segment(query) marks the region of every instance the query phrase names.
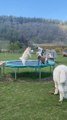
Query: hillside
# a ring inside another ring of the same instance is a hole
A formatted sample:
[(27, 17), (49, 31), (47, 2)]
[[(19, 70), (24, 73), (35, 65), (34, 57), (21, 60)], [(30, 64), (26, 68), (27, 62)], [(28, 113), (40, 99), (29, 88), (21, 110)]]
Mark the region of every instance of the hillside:
[(22, 45), (26, 45), (36, 43), (41, 43), (39, 44), (48, 43), (60, 43), (58, 44), (62, 43), (67, 44), (67, 22), (64, 23), (60, 21), (56, 20), (50, 20), (38, 18), (25, 18), (21, 17), (7, 16), (0, 16), (0, 42), (3, 41), (7, 42), (8, 43), (14, 43), (18, 41), (22, 47)]

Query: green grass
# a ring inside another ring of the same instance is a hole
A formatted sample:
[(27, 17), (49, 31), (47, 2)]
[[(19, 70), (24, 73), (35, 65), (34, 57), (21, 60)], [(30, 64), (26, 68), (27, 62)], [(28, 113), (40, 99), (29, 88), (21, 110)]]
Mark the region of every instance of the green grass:
[[(48, 80), (46, 81), (42, 80), (42, 81), (37, 80), (37, 77), (32, 69), (26, 70), (25, 68), (23, 74), (22, 72), (23, 70), (20, 70), (21, 73), (19, 74), (18, 75), (18, 79), (15, 81), (13, 78), (12, 73), (13, 75), (12, 70), (7, 68), (8, 69), (5, 69), (6, 74), (4, 78), (0, 78), (1, 79), (0, 82), (0, 120), (66, 120), (67, 118), (67, 100), (64, 100), (62, 104), (58, 102), (59, 98), (58, 94), (56, 97), (54, 94), (51, 93), (54, 91), (54, 84), (52, 80), (52, 78), (49, 82)], [(22, 55), (18, 54), (0, 54), (1, 61), (2, 60), (6, 60), (17, 59)], [(56, 59), (57, 64), (66, 64), (67, 66), (67, 58), (63, 57), (61, 56), (63, 55), (59, 55), (58, 57), (57, 55), (57, 61)], [(45, 71), (45, 69), (43, 69), (43, 76), (44, 74), (43, 78), (49, 76), (49, 71), (46, 67), (46, 72), (47, 74), (44, 73)], [(35, 59), (35, 56), (32, 57)], [(50, 75), (51, 77), (53, 76), (51, 75)], [(11, 75), (11, 80), (10, 78)], [(1, 80), (4, 79), (3, 81)], [(31, 73), (32, 71), (32, 75)]]
[(66, 120), (67, 116), (67, 101), (64, 101), (63, 104), (59, 104), (58, 101), (58, 96), (55, 96), (51, 94), (51, 91), (55, 90), (54, 89), (53, 82), (23, 82), (15, 81), (17, 82), (0, 82), (0, 119), (3, 120), (58, 120), (63, 119), (61, 120)]

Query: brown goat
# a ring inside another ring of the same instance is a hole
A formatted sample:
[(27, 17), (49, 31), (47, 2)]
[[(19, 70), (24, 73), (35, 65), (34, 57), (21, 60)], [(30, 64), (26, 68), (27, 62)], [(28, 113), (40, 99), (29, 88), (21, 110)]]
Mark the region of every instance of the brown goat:
[(46, 64), (44, 63), (48, 62), (48, 59), (46, 59), (46, 56), (38, 56), (38, 65), (40, 62), (40, 60), (42, 64)]

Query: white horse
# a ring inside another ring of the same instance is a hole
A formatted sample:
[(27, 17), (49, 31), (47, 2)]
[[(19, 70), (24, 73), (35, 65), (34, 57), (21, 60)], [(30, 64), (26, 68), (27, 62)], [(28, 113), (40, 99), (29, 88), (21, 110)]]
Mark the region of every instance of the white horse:
[(53, 78), (55, 86), (55, 90), (54, 94), (58, 94), (59, 92), (59, 100), (60, 102), (63, 101), (63, 98), (67, 98), (67, 66), (63, 65), (59, 65), (54, 69), (53, 74)]

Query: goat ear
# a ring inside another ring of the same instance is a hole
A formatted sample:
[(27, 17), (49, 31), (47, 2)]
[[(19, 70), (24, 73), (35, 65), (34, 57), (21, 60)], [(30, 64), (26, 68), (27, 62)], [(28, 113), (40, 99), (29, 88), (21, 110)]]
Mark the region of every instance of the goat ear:
[(62, 70), (60, 74), (60, 83), (65, 83), (66, 79), (66, 76), (65, 71)]

